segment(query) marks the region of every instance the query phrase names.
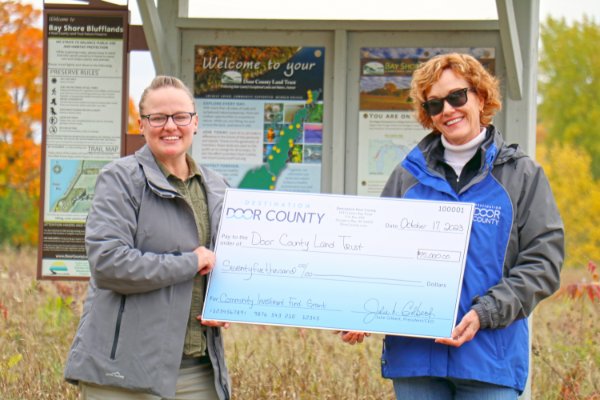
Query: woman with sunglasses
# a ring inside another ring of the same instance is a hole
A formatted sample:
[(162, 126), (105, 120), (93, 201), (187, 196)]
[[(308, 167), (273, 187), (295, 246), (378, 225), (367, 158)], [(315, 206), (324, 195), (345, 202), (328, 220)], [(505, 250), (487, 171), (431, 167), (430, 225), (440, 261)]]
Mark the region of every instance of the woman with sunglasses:
[(177, 78), (159, 75), (142, 94), (139, 106), (141, 131), (147, 143), (133, 155), (119, 159), (105, 166), (98, 177), (92, 205), (86, 224), (85, 242), (91, 273), (88, 294), (79, 326), (66, 364), (65, 377), (69, 382), (79, 384), (83, 400), (148, 400), (167, 399), (222, 400), (230, 398), (230, 384), (225, 362), (220, 326), (226, 327), (226, 323), (200, 320), (207, 273), (215, 266), (215, 255), (211, 250), (217, 230), (226, 184), (221, 176), (196, 163), (188, 154), (198, 123), (193, 96), (187, 87)]
[[(469, 202), (476, 203), (456, 325), (449, 338), (432, 339), (389, 336), (385, 338), (382, 359), (382, 375), (392, 379), (397, 399), (443, 400), (448, 399), (494, 399), (501, 400), (516, 399), (525, 388), (529, 363), (529, 346), (527, 317), (541, 300), (552, 294), (559, 286), (559, 276), (564, 254), (564, 234), (562, 222), (543, 170), (515, 145), (506, 145), (501, 134), (490, 122), (501, 106), (497, 80), (472, 56), (460, 54), (448, 54), (435, 57), (421, 65), (413, 74), (411, 96), (415, 103), (417, 119), (423, 127), (432, 130), (407, 156), (393, 172), (384, 188), (382, 196), (416, 199)], [(341, 336), (344, 341), (351, 343), (362, 341), (364, 334), (351, 332)]]

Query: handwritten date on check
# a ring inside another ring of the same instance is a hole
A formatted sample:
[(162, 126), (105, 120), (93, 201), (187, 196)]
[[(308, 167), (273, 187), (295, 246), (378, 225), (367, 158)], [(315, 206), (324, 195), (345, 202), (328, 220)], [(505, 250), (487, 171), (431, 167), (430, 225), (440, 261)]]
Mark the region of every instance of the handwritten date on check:
[(378, 333), (432, 338), (449, 337), (456, 319), (474, 209), (474, 204), (336, 195), (294, 193), (228, 189), (225, 196), (216, 246), (217, 263), (209, 279), (203, 314), (203, 319), (245, 323)]

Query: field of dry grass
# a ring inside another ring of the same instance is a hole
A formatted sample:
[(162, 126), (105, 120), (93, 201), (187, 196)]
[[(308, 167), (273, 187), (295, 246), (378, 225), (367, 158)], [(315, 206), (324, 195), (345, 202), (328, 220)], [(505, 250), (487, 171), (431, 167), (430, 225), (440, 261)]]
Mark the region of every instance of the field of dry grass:
[(85, 284), (39, 282), (35, 278), (36, 252), (29, 250), (17, 252), (1, 248), (0, 253), (0, 346), (0, 396), (3, 400), (42, 399), (76, 399), (76, 391), (62, 380), (62, 372), (65, 356), (78, 322), (77, 314), (80, 308), (76, 301), (84, 296)]
[[(234, 400), (334, 399), (393, 400), (391, 383), (380, 377), (381, 336), (373, 335), (361, 345), (349, 346), (342, 343), (338, 337), (326, 331), (303, 329), (268, 327), (234, 324), (225, 334), (227, 356), (234, 386)], [(77, 399), (77, 389), (63, 382), (62, 375), (64, 361), (77, 325), (86, 289), (86, 283), (39, 281), (35, 279), (36, 254), (34, 250), (0, 249), (0, 376), (0, 400), (41, 399)], [(600, 399), (600, 304), (583, 297), (575, 300), (562, 297), (554, 297), (542, 303), (535, 313), (533, 346), (532, 399)], [(586, 274), (581, 271), (566, 271), (563, 275), (564, 284), (579, 280)]]
[[(577, 298), (572, 298), (563, 294), (556, 295), (542, 302), (534, 312), (532, 348), (532, 399), (596, 400), (600, 400), (600, 298), (592, 302), (585, 292), (579, 293)], [(590, 274), (584, 269), (562, 271), (561, 288), (577, 283), (591, 284)]]

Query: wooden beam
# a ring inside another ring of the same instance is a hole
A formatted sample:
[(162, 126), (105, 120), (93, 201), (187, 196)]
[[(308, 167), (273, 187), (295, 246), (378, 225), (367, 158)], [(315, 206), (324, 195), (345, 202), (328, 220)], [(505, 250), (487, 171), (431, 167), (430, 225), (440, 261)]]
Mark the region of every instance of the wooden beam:
[(505, 59), (507, 77), (508, 93), (511, 99), (516, 100), (522, 99), (523, 95), (523, 62), (514, 7), (513, 0), (496, 0), (501, 43)]
[(154, 65), (157, 74), (174, 75), (173, 53), (171, 54), (170, 48), (167, 44), (163, 32), (164, 32), (160, 18), (154, 0), (137, 0), (140, 13), (143, 23), (143, 27), (148, 47), (150, 50)]

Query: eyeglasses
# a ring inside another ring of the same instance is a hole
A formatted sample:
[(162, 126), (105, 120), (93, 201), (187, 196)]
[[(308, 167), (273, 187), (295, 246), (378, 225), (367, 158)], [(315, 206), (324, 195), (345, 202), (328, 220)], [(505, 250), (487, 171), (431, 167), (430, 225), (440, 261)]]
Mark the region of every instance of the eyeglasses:
[(169, 115), (163, 114), (155, 114), (141, 115), (142, 118), (146, 118), (152, 127), (163, 127), (167, 122), (170, 117), (173, 121), (176, 126), (186, 126), (190, 124), (192, 120), (192, 117), (197, 114), (194, 112), (179, 112), (174, 114)]
[(469, 88), (464, 88), (449, 93), (446, 97), (438, 99), (434, 99), (428, 100), (422, 103), (422, 106), (425, 110), (428, 115), (432, 117), (442, 112), (444, 107), (444, 101), (448, 102), (449, 105), (453, 107), (460, 107), (466, 104), (468, 100), (467, 92), (469, 91)]

